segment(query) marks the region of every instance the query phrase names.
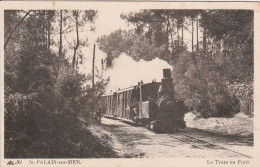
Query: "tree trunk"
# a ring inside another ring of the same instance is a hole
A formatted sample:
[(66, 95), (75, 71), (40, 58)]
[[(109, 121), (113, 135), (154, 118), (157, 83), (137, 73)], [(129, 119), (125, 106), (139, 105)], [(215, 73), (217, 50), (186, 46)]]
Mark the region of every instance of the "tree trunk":
[(101, 70), (102, 68), (101, 72), (103, 75), (104, 67), (104, 59), (101, 59)]
[(182, 50), (184, 46), (184, 39), (183, 41), (184, 36), (183, 32), (184, 26), (182, 22)]
[(47, 39), (48, 41), (47, 36), (48, 38), (47, 33), (47, 28), (46, 19), (47, 21), (46, 16), (46, 12), (44, 9), (43, 14), (43, 21), (44, 19), (43, 26), (43, 45), (46, 50), (47, 48)]
[(196, 66), (197, 70), (199, 70), (197, 64), (196, 54), (194, 52), (194, 18), (192, 18), (192, 54), (191, 52), (192, 59), (193, 61)]
[(166, 38), (167, 41), (166, 44), (166, 48), (164, 49), (169, 50), (169, 27), (170, 25), (168, 11), (167, 13), (167, 25), (166, 29), (167, 33), (166, 31), (167, 36), (167, 40)]
[(76, 42), (77, 40), (76, 45), (74, 48), (74, 51), (72, 65), (72, 66), (75, 71), (76, 58), (77, 50), (79, 46), (79, 39), (78, 24), (78, 14), (76, 14), (76, 34), (77, 38)]
[[(170, 35), (171, 39), (172, 53), (172, 59), (174, 59), (174, 54), (175, 50), (174, 46), (173, 35), (172, 36), (173, 31), (171, 25), (170, 26)], [(169, 21), (170, 23), (170, 20)]]
[(193, 17), (192, 19), (192, 54), (194, 51), (194, 30), (193, 21)]
[(198, 31), (199, 27), (198, 25), (199, 19), (197, 14), (197, 56), (199, 52), (199, 42), (198, 37), (199, 39), (198, 34), (199, 29)]
[(212, 38), (211, 53), (211, 60), (213, 58), (213, 54), (214, 44), (214, 38)]
[(179, 49), (179, 45), (180, 47), (179, 43), (180, 39), (179, 32), (179, 25), (177, 28), (177, 41), (178, 39), (177, 43), (178, 51)]
[(152, 32), (154, 31), (151, 31), (151, 27), (149, 25), (149, 31), (148, 29), (149, 34), (148, 39), (149, 37), (149, 44), (152, 45)]
[(94, 88), (94, 83), (95, 73), (94, 69), (95, 71), (95, 43), (94, 45), (93, 52), (93, 56), (92, 69), (92, 88)]
[(16, 25), (7, 38), (4, 44), (4, 49), (6, 49), (8, 43), (16, 29), (17, 29), (24, 20), (30, 13), (30, 11), (28, 11), (25, 15)]
[(59, 52), (59, 57), (63, 56), (62, 55), (62, 28), (63, 30), (62, 23), (63, 22), (62, 19), (63, 21), (62, 11), (61, 9), (60, 14), (60, 39)]
[(75, 69), (78, 69), (78, 56), (76, 56)]
[(206, 52), (206, 37), (205, 28), (203, 31), (203, 51), (205, 55)]
[(50, 13), (49, 11), (47, 17), (48, 15), (47, 19), (48, 17), (48, 23), (47, 27), (48, 25), (47, 30), (48, 36), (48, 40), (47, 47), (48, 45), (48, 50), (50, 50), (50, 46), (51, 40), (50, 39), (51, 31), (50, 33), (51, 29), (51, 23), (50, 19), (51, 19)]

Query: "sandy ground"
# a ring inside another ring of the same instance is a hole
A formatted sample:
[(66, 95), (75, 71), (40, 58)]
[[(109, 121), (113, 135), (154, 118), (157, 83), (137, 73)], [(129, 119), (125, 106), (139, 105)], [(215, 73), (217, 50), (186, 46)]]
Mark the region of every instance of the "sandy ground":
[(102, 132), (102, 136), (108, 136), (111, 140), (111, 145), (118, 153), (122, 157), (126, 157), (133, 158), (131, 157), (146, 158), (184, 158), (188, 157), (199, 158), (213, 158), (220, 157), (218, 158), (239, 157), (244, 158), (252, 156), (253, 151), (253, 143), (252, 138), (238, 138), (230, 136), (229, 137), (217, 135), (213, 133), (205, 132), (196, 129), (188, 128), (183, 131), (172, 134), (157, 134), (153, 132), (148, 130), (144, 127), (137, 127), (126, 124), (118, 120), (114, 120), (106, 118), (102, 118), (102, 128), (98, 130), (97, 126), (91, 129), (97, 134)]
[(250, 118), (242, 113), (237, 113), (234, 117), (230, 118), (207, 118), (209, 119), (201, 118), (197, 118), (196, 115), (195, 115), (190, 112), (190, 113), (185, 114), (184, 121), (185, 119), (187, 127), (199, 129), (210, 132), (213, 132), (219, 134), (227, 135), (244, 136), (253, 136), (253, 131), (254, 133), (253, 126), (253, 118)]

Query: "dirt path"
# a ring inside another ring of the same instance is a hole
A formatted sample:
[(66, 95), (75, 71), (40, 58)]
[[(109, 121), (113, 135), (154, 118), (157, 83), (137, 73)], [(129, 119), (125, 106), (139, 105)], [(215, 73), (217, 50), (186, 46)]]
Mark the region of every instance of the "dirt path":
[(106, 118), (102, 118), (102, 123), (106, 128), (116, 139), (115, 141), (116, 149), (119, 150), (123, 157), (167, 158), (174, 158), (178, 157), (183, 158), (187, 157), (200, 158), (214, 158), (218, 157), (222, 158), (235, 157), (240, 157), (242, 158), (251, 157), (253, 152), (253, 145), (251, 139), (243, 141), (243, 140), (232, 137), (217, 136), (214, 134), (204, 132), (193, 129), (187, 129), (181, 132), (173, 134), (157, 134), (143, 127), (139, 127), (131, 126), (122, 122), (118, 120), (114, 120)]

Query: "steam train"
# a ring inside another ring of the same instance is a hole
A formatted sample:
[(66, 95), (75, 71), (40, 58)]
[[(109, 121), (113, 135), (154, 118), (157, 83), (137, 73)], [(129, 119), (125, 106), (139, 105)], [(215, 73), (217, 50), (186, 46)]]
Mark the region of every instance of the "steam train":
[(186, 127), (184, 119), (184, 115), (187, 109), (184, 104), (184, 101), (174, 97), (174, 89), (171, 76), (171, 69), (163, 69), (163, 77), (160, 82), (155, 82), (143, 84), (142, 82), (137, 85), (127, 88), (123, 89), (103, 95), (104, 110), (102, 115), (114, 117), (132, 122), (144, 124), (147, 128), (156, 132), (172, 132)]

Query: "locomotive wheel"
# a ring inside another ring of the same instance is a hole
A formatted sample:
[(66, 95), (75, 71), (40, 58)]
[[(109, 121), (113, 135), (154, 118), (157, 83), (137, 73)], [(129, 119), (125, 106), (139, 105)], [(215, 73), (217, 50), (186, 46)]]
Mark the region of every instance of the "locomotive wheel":
[(152, 121), (154, 122), (149, 123), (147, 126), (148, 129), (156, 133), (158, 133), (162, 132), (162, 130), (159, 125), (157, 121)]
[(147, 127), (148, 129), (154, 131), (155, 127), (155, 123), (153, 122), (152, 122), (148, 124)]
[(183, 123), (180, 127), (181, 129), (185, 129), (186, 127), (185, 123)]
[(154, 125), (153, 124), (149, 124), (148, 129), (153, 130), (154, 130)]
[(155, 132), (156, 133), (174, 133), (179, 131), (179, 129), (183, 129), (187, 126), (185, 126), (185, 122), (175, 122), (159, 121), (154, 121), (149, 123), (148, 123), (146, 127), (150, 130)]
[(186, 127), (185, 121), (181, 122), (178, 124), (178, 125), (180, 129), (185, 129)]

